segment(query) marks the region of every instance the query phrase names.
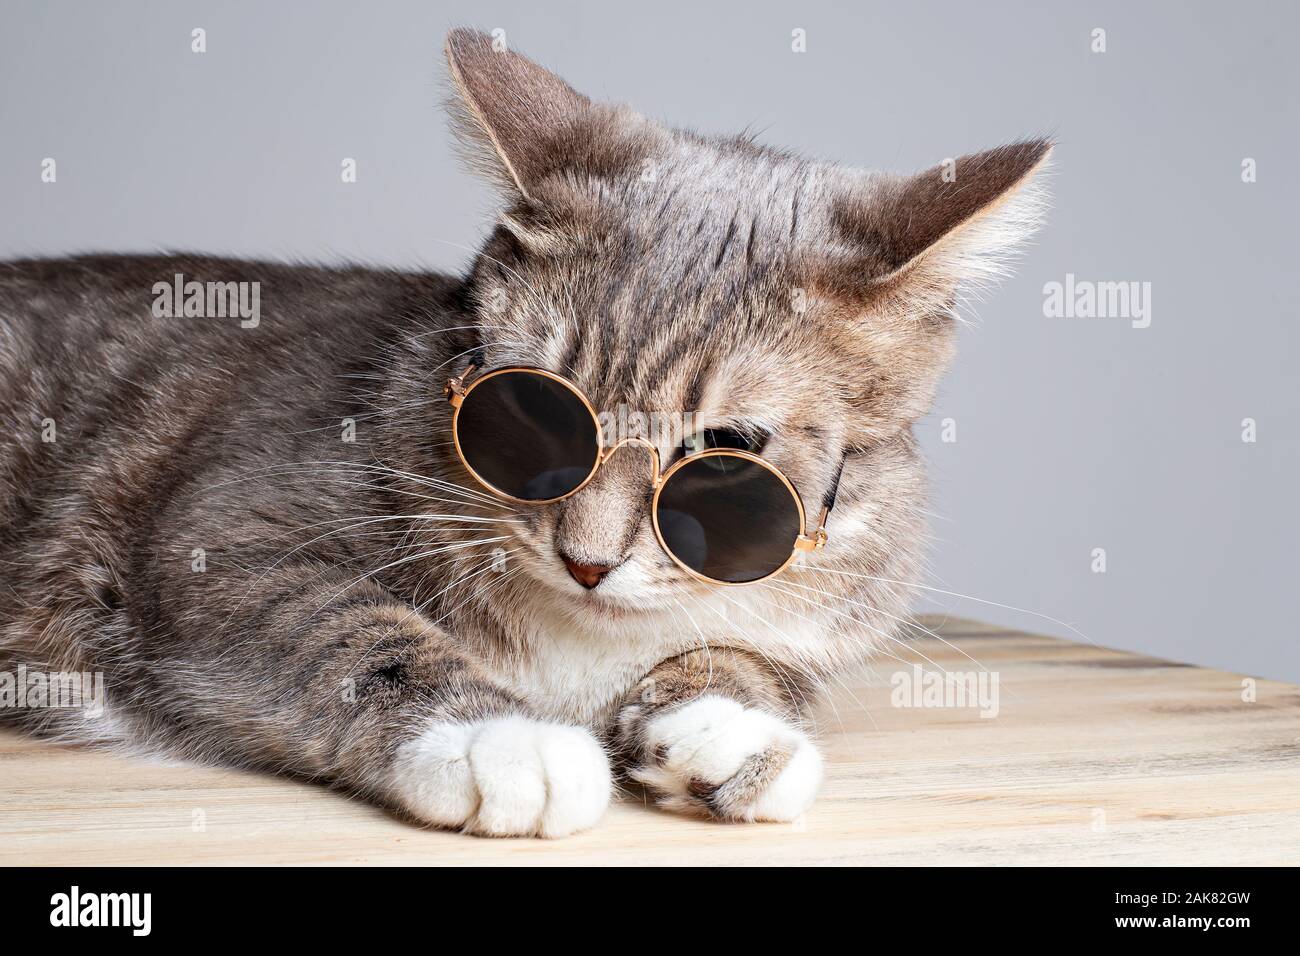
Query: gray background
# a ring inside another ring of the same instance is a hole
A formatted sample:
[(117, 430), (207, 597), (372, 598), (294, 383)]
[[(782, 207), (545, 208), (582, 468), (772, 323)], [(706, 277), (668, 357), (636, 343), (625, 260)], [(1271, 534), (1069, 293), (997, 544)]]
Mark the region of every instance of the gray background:
[[(764, 140), (851, 164), (906, 170), (1031, 133), (1058, 137), (1050, 222), (1012, 279), (982, 304), (933, 414), (919, 429), (935, 475), (933, 586), (1066, 620), (1100, 643), (1256, 674), (1300, 680), (1294, 547), (1297, 537), (1297, 315), (1290, 275), (1297, 258), (1297, 63), (1291, 45), (1300, 25), (1295, 5), (1244, 3), (635, 3), (7, 3), (0, 31), (0, 256), (181, 248), (248, 255), (460, 269), (483, 232), (495, 199), (457, 166), (441, 114), (441, 38), (449, 24), (505, 28), (512, 46), (531, 54), (591, 95), (630, 102), (654, 117), (719, 133), (753, 126)], [(1152, 282), (1152, 326), (1134, 330), (1126, 320), (1044, 318), (1043, 285), (1072, 272), (1083, 280)], [(937, 594), (934, 607), (1061, 635), (1066, 627), (1030, 614)], [(340, 160), (358, 159), (359, 182), (340, 184)], [(208, 53), (190, 53), (190, 29), (207, 29)], [(40, 183), (40, 160), (57, 159), (58, 183)], [(1092, 28), (1107, 29), (1108, 52), (1089, 52)], [(1241, 183), (1242, 158), (1258, 160), (1258, 183)], [(1240, 441), (1241, 419), (1258, 420), (1258, 443)], [(792, 28), (807, 29), (808, 52), (790, 52)], [(940, 421), (957, 420), (957, 442), (939, 441)], [(1094, 547), (1107, 549), (1107, 573), (1091, 572)]]

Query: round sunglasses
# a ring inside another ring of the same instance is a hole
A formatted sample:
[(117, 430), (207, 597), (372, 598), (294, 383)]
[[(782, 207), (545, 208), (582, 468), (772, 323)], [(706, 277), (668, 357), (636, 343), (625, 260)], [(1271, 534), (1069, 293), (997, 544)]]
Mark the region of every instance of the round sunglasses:
[(537, 368), (505, 367), (481, 373), (466, 385), (476, 366), (471, 364), (463, 374), (447, 381), (444, 392), (453, 409), (452, 432), (457, 456), (475, 480), (495, 495), (513, 502), (536, 505), (553, 503), (574, 495), (594, 479), (602, 464), (624, 445), (641, 444), (653, 457), (652, 525), (660, 546), (675, 563), (692, 575), (709, 583), (732, 585), (756, 583), (783, 571), (801, 551), (819, 550), (826, 543), (825, 521), (834, 502), (839, 473), (825, 499), (815, 531), (808, 535), (802, 501), (794, 485), (779, 469), (758, 455), (740, 449), (711, 448), (688, 454), (661, 472), (658, 448), (645, 438), (626, 438), (606, 448), (599, 417), (586, 395), (565, 377)]

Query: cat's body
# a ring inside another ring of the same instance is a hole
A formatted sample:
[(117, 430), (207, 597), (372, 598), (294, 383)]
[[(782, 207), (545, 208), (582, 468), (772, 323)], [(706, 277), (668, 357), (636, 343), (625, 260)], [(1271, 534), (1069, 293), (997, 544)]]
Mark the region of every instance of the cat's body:
[[(437, 823), (487, 833), (563, 833), (594, 823), (609, 797), (611, 755), (665, 805), (739, 819), (789, 819), (806, 809), (819, 783), (820, 759), (798, 717), (816, 687), (895, 638), (921, 558), (923, 480), (909, 426), (926, 408), (951, 348), (951, 304), (958, 282), (1017, 237), (1026, 211), (1004, 202), (1044, 159), (1044, 143), (981, 154), (960, 194), (925, 180), (865, 179), (738, 141), (713, 141), (663, 130), (628, 112), (592, 105), (536, 66), (471, 33), (455, 33), (449, 48), (467, 112), (513, 192), (512, 206), (467, 278), (278, 265), (186, 257), (93, 257), (0, 264), (0, 669), (103, 672), (108, 704), (103, 715), (14, 707), (0, 714), (66, 738), (105, 740), (319, 778)], [(442, 385), (469, 364), (540, 366), (571, 377), (602, 410), (689, 411), (708, 424), (739, 421), (768, 435), (763, 453), (795, 481), (810, 515), (845, 461), (829, 545), (770, 582), (732, 589), (690, 580), (656, 546), (647, 513), (650, 471), (642, 449), (622, 447), (574, 498), (544, 507), (512, 506), (476, 486), (454, 455)], [(185, 281), (258, 283), (262, 315), (251, 329), (234, 317), (157, 317), (154, 288), (180, 274)], [(581, 587), (566, 571), (564, 558), (615, 568), (594, 590)]]

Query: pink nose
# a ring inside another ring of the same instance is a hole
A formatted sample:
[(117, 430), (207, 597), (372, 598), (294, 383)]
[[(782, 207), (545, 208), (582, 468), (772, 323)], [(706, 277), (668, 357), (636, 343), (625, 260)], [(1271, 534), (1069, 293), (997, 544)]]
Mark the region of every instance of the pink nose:
[(571, 559), (567, 557), (563, 557), (564, 562), (571, 576), (586, 589), (594, 589), (612, 568), (606, 565), (585, 564)]

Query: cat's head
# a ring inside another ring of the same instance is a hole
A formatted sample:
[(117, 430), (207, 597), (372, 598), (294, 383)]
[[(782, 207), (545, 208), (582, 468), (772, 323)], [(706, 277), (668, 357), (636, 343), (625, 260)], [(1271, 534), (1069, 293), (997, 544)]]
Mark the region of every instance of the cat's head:
[[(1051, 144), (1033, 140), (953, 159), (912, 177), (866, 172), (798, 157), (742, 138), (714, 138), (665, 127), (623, 107), (592, 102), (553, 74), (477, 32), (458, 30), (447, 41), (458, 131), (474, 165), (499, 184), (506, 205), (466, 284), (475, 324), (473, 343), (447, 370), (519, 365), (545, 368), (575, 381), (606, 419), (657, 414), (660, 427), (678, 416), (684, 428), (713, 429), (714, 440), (746, 442), (793, 479), (811, 519), (842, 462), (848, 462), (827, 548), (809, 563), (901, 577), (913, 571), (920, 535), (921, 484), (909, 427), (927, 411), (952, 351), (957, 297), (1000, 273), (1008, 252), (1033, 229), (1043, 203), (1033, 175), (1045, 164)], [(597, 613), (682, 607), (683, 599), (706, 600), (712, 590), (674, 565), (657, 545), (649, 519), (651, 461), (644, 448), (630, 444), (613, 455), (589, 485), (561, 503), (518, 509), (517, 556), (529, 578), (571, 606)], [(613, 568), (594, 589), (585, 588), (566, 568), (565, 560)], [(656, 434), (665, 467), (680, 453), (683, 434)]]

